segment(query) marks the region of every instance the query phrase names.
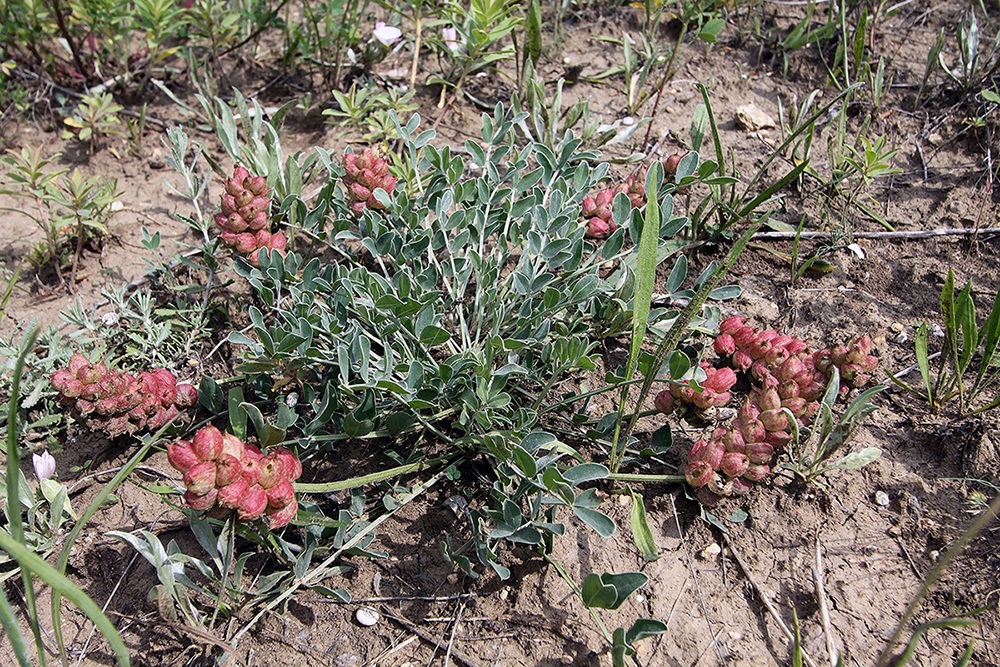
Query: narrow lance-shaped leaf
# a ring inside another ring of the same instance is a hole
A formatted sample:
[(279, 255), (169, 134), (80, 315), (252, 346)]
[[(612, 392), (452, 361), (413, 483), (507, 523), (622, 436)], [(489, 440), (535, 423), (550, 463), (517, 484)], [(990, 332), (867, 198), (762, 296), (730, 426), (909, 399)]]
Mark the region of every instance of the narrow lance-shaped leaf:
[[(660, 208), (656, 195), (663, 176), (662, 164), (655, 162), (648, 171), (645, 186), (646, 192), (649, 193), (645, 211), (645, 218), (637, 252), (636, 282), (633, 300), (632, 337), (626, 369), (626, 378), (631, 379), (634, 375), (647, 327), (653, 288), (655, 282), (660, 223)], [(619, 439), (621, 424), (627, 408), (631, 384), (624, 384), (622, 389), (616, 426), (616, 431), (611, 454), (611, 470), (617, 471), (624, 445)]]

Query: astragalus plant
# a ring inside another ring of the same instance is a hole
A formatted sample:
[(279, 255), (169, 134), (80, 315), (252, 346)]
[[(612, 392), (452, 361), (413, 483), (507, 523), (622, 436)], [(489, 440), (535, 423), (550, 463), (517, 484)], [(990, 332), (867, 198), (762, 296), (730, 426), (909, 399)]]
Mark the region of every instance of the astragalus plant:
[[(506, 575), (492, 548), (499, 540), (540, 545), (546, 534), (563, 532), (555, 511), (565, 506), (601, 533), (610, 534), (615, 524), (598, 510), (594, 490), (578, 486), (608, 474), (605, 466), (591, 462), (552, 432), (544, 416), (562, 404), (576, 372), (594, 370), (600, 336), (623, 334), (626, 329), (608, 324), (610, 302), (629, 304), (635, 264), (634, 239), (642, 219), (626, 191), (612, 207), (616, 229), (599, 240), (588, 238), (587, 221), (581, 215), (585, 198), (602, 187), (610, 167), (569, 132), (554, 151), (539, 143), (521, 144), (513, 128), (524, 118), (499, 107), (483, 116), (481, 141), (466, 141), (462, 151), (432, 146), (433, 130), (418, 132), (419, 117), (397, 127), (400, 140), (394, 152), (354, 151), (348, 158), (317, 148), (293, 168), (322, 177), (292, 190), (272, 208), (273, 222), (290, 238), (286, 252), (259, 253), (256, 265), (238, 258), (235, 267), (253, 289), (248, 328), (229, 337), (241, 350), (241, 369), (254, 387), (282, 388), (269, 396), (277, 404), (284, 394), (295, 393), (294, 417), (282, 420), (298, 428), (300, 454), (318, 456), (346, 438), (384, 437), (388, 448), (441, 453), (487, 463), (493, 472), (489, 499), (471, 509), (479, 559)], [(254, 157), (244, 147), (232, 147), (246, 164), (272, 164), (267, 183), (289, 184), (289, 161), (278, 154)], [(358, 165), (363, 160), (392, 166), (359, 192)], [(662, 226), (668, 232), (683, 227), (685, 220), (667, 215)], [(230, 116), (223, 114), (219, 133), (236, 136)], [(670, 185), (658, 194), (669, 198)], [(392, 444), (403, 433), (406, 443)]]

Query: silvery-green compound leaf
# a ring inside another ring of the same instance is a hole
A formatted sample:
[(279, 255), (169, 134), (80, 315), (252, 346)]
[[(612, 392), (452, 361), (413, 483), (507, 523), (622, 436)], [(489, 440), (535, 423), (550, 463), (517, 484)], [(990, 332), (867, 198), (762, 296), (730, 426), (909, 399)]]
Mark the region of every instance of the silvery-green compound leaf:
[(868, 447), (856, 452), (853, 452), (826, 466), (826, 469), (851, 470), (858, 469), (867, 465), (875, 461), (881, 456), (882, 450), (876, 447)]

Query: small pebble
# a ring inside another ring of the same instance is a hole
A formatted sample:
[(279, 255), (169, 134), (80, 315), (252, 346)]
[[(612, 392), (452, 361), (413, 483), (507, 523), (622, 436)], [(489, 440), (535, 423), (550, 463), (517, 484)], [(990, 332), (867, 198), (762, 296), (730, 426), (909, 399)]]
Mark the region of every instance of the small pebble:
[(905, 328), (901, 323), (897, 322), (893, 322), (890, 326), (890, 331), (897, 334), (904, 332)]
[(721, 546), (716, 543), (713, 543), (701, 551), (699, 555), (702, 559), (709, 560), (714, 560), (721, 552)]
[(944, 331), (941, 326), (936, 323), (932, 323), (929, 328), (929, 332), (931, 336), (939, 338), (943, 338), (945, 335)]
[(888, 507), (890, 500), (888, 494), (883, 491), (877, 491), (875, 494), (875, 502), (879, 505), (883, 507)]
[(375, 625), (381, 619), (379, 614), (375, 609), (365, 606), (358, 609), (355, 614), (355, 618), (358, 623), (363, 626), (368, 627)]

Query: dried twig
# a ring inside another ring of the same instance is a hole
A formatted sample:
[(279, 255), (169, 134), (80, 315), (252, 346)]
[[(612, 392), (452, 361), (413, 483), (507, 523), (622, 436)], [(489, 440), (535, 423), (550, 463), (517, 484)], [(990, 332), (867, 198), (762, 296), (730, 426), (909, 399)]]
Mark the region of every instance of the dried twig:
[[(433, 645), (439, 649), (447, 649), (448, 642), (429, 633), (421, 629), (407, 619), (397, 614), (384, 604), (381, 608), (383, 615), (399, 624), (425, 641)], [(483, 667), (481, 663), (464, 652), (457, 649), (452, 649), (450, 655), (457, 661), (469, 667)]]
[[(722, 533), (723, 538), (725, 543), (737, 564), (755, 591), (769, 613), (776, 622), (783, 633), (790, 642), (795, 642), (795, 636), (791, 629), (787, 626), (774, 607), (768, 598), (763, 589), (744, 562), (742, 558), (727, 534)], [(804, 661), (811, 667), (818, 667), (804, 649), (800, 647)]]
[(827, 651), (831, 667), (837, 667), (839, 659), (838, 653), (834, 639), (830, 620), (828, 600), (824, 585), (824, 569), (821, 545), (817, 536), (816, 540), (815, 561), (813, 571), (814, 583), (818, 601), (821, 621), (827, 646)]
[[(857, 232), (852, 233), (853, 238), (899, 240), (922, 239), (949, 236), (968, 236), (1000, 234), (1000, 228), (943, 228), (928, 230), (907, 231)], [(760, 232), (754, 235), (754, 239), (761, 240), (793, 240), (797, 237), (806, 239), (815, 238), (832, 238), (833, 233), (824, 231), (805, 231), (801, 232)]]

